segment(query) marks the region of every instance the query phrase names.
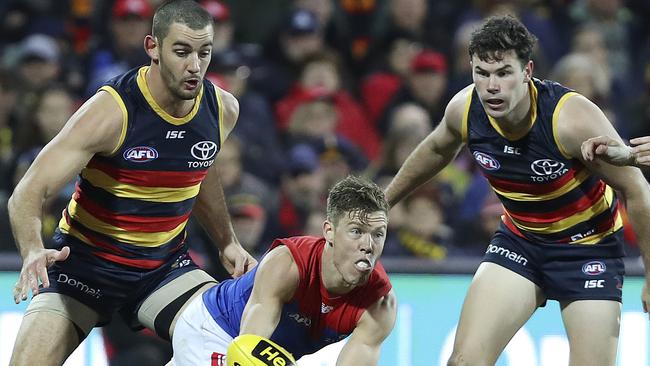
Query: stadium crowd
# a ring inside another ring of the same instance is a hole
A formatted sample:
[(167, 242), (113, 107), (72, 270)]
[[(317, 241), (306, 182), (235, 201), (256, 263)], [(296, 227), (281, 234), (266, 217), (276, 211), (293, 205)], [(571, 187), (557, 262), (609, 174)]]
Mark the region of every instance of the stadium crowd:
[[(237, 96), (241, 112), (233, 135), (219, 153), (217, 161), (235, 231), (241, 243), (252, 253), (261, 256), (273, 238), (305, 234), (320, 235), (327, 189), (351, 172), (374, 180), (386, 186), (414, 147), (437, 125), (451, 96), (472, 81), (467, 46), (472, 31), (489, 15), (508, 13), (517, 16), (540, 41), (535, 52), (535, 78), (555, 80), (586, 96), (603, 109), (625, 139), (650, 134), (650, 22), (650, 3), (642, 0), (232, 0), (200, 0), (216, 21), (212, 60), (206, 78)], [(110, 78), (149, 61), (141, 41), (151, 30), (151, 16), (161, 0), (6, 0), (0, 3), (0, 234), (0, 252), (16, 252), (10, 233), (5, 201), (40, 150), (52, 139), (77, 107)], [(419, 257), (439, 261), (456, 256), (482, 256), (503, 209), (467, 152), (463, 151), (451, 166), (390, 211), (390, 229), (383, 256)], [(72, 181), (62, 193), (48, 201), (42, 236), (49, 238), (57, 226), (61, 212), (76, 187)], [(187, 228), (195, 260), (209, 269), (219, 261), (204, 243), (210, 240), (196, 223)], [(115, 356), (113, 364), (134, 364), (132, 357), (149, 357), (140, 352)], [(110, 349), (126, 349), (130, 339), (114, 335)], [(637, 254), (634, 235), (627, 225), (626, 232), (630, 254)], [(106, 333), (125, 334), (117, 325)]]

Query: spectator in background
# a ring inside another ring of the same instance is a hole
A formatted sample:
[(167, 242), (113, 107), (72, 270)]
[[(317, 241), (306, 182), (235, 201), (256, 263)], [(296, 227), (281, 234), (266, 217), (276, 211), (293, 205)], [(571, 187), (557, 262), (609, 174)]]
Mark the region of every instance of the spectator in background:
[(5, 70), (0, 69), (0, 205), (6, 209), (6, 200), (13, 187), (13, 183), (10, 177), (16, 155), (15, 146), (15, 134), (14, 129), (17, 123), (14, 111), (17, 95), (15, 76)]
[(254, 69), (252, 76), (252, 82), (255, 89), (261, 92), (272, 102), (278, 101), (288, 93), (291, 86), (298, 77), (307, 59), (318, 52), (322, 52), (325, 47), (324, 37), (318, 20), (313, 12), (303, 9), (295, 9), (290, 14), (279, 34), (265, 49), (267, 59), (264, 65)]
[(295, 110), (301, 104), (314, 98), (315, 95), (330, 99), (336, 112), (336, 117), (334, 129), (337, 134), (346, 138), (362, 150), (367, 158), (376, 159), (379, 155), (381, 144), (379, 137), (374, 127), (369, 122), (361, 105), (343, 86), (343, 79), (340, 61), (336, 54), (324, 52), (312, 56), (306, 60), (298, 81), (287, 96), (276, 104), (277, 121), (281, 129), (285, 129)]
[(249, 194), (235, 194), (227, 198), (228, 206), (234, 230), (242, 246), (256, 258), (260, 258), (265, 248), (260, 247), (267, 220), (267, 212), (259, 198), (255, 195)]
[(104, 44), (98, 50), (94, 52), (89, 65), (89, 81), (86, 91), (87, 96), (92, 96), (105, 81), (130, 69), (147, 63), (149, 59), (142, 45), (142, 40), (150, 32), (153, 9), (147, 0), (116, 0), (110, 12), (111, 17), (109, 21), (109, 35)]
[(406, 34), (396, 35), (392, 40), (387, 43), (386, 55), (382, 55), (380, 63), (376, 65), (377, 69), (362, 80), (360, 88), (361, 98), (366, 109), (370, 121), (374, 126), (383, 115), (388, 104), (402, 86), (404, 80), (408, 74), (413, 57), (421, 51), (422, 45)]
[(22, 89), (22, 94), (21, 98), (25, 98), (29, 93), (36, 92), (45, 88), (60, 78), (60, 50), (58, 44), (52, 37), (42, 34), (33, 34), (23, 40), (18, 49), (18, 57), (16, 61), (16, 67), (21, 81), (18, 86)]
[(434, 125), (437, 125), (441, 118), (446, 104), (449, 98), (449, 94), (447, 89), (448, 83), (447, 70), (448, 72), (447, 60), (445, 56), (438, 52), (430, 50), (423, 50), (412, 59), (408, 76), (407, 81), (398, 92), (394, 96), (386, 109), (385, 117), (379, 123), (378, 128), (385, 137), (388, 130), (388, 119), (393, 109), (402, 104), (408, 102), (414, 102), (427, 110)]
[(237, 49), (229, 49), (213, 55), (212, 61), (207, 78), (232, 93), (239, 100), (239, 122), (232, 133), (240, 140), (246, 141), (246, 145), (241, 149), (243, 169), (259, 178), (271, 187), (278, 188), (285, 166), (285, 159), (271, 107), (266, 99), (256, 91), (249, 87), (251, 70), (244, 55)]

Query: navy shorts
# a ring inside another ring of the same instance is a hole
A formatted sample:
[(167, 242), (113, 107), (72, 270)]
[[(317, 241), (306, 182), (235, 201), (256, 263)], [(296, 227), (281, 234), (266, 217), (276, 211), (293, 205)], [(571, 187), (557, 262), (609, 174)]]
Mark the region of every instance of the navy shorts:
[(595, 245), (534, 243), (516, 235), (502, 225), (493, 236), (482, 261), (495, 263), (521, 275), (534, 283), (541, 288), (546, 298), (560, 301), (589, 300), (613, 300), (621, 302), (625, 270), (622, 257), (624, 256), (622, 231), (615, 233)]
[(143, 329), (142, 325), (137, 321), (137, 312), (143, 301), (152, 293), (164, 285), (183, 274), (199, 268), (188, 255), (186, 246), (171, 255), (165, 263), (154, 269), (141, 269), (107, 261), (92, 254), (90, 247), (68, 236), (64, 236), (57, 233), (54, 238), (55, 245), (53, 248), (59, 250), (65, 246), (70, 246), (70, 254), (65, 261), (57, 262), (47, 269), (51, 287), (40, 289), (44, 293), (51, 292), (63, 294), (79, 301), (88, 306), (98, 313), (100, 321), (96, 326), (102, 326), (109, 322), (116, 311), (123, 317), (128, 325), (134, 329)]

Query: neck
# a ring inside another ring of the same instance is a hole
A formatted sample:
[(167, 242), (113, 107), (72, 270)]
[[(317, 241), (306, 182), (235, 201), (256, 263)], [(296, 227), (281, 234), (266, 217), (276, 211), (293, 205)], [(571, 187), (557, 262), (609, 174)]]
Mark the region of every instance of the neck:
[(343, 295), (353, 290), (354, 286), (345, 282), (342, 276), (334, 264), (331, 247), (326, 241), (321, 258), (321, 280), (328, 293), (332, 295)]
[(145, 75), (145, 80), (153, 98), (160, 107), (171, 116), (179, 118), (186, 116), (192, 109), (195, 102), (195, 98), (190, 100), (184, 100), (177, 97), (172, 94), (167, 86), (162, 79), (160, 66), (158, 64), (152, 63)]

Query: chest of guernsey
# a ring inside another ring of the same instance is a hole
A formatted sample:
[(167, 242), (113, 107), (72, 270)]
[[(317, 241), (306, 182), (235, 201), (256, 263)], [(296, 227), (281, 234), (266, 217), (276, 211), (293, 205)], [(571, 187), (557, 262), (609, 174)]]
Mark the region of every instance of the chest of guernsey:
[(621, 229), (623, 224), (618, 208), (618, 201), (612, 188), (596, 177), (578, 159), (572, 159), (563, 149), (556, 134), (556, 126), (559, 112), (566, 100), (577, 94), (555, 82), (534, 80), (529, 85), (531, 104), (529, 128), (520, 135), (510, 135), (500, 129), (496, 121), (486, 114), (474, 89), (468, 96), (462, 127), (463, 138), (485, 177), (503, 204), (505, 212), (502, 218), (505, 225), (515, 234), (534, 242), (553, 243), (596, 244), (606, 237)]
[(59, 231), (91, 247), (93, 254), (112, 261), (136, 267), (155, 268), (184, 244), (186, 224), (202, 182), (220, 149), (223, 138), (221, 125), (223, 111), (220, 92), (209, 82), (204, 82), (191, 111), (185, 117), (177, 118), (166, 113), (153, 99), (145, 78), (147, 66), (126, 73), (110, 81), (100, 89), (111, 94), (119, 104), (124, 118), (119, 147), (110, 155), (95, 155), (81, 172), (79, 182), (59, 225)]

